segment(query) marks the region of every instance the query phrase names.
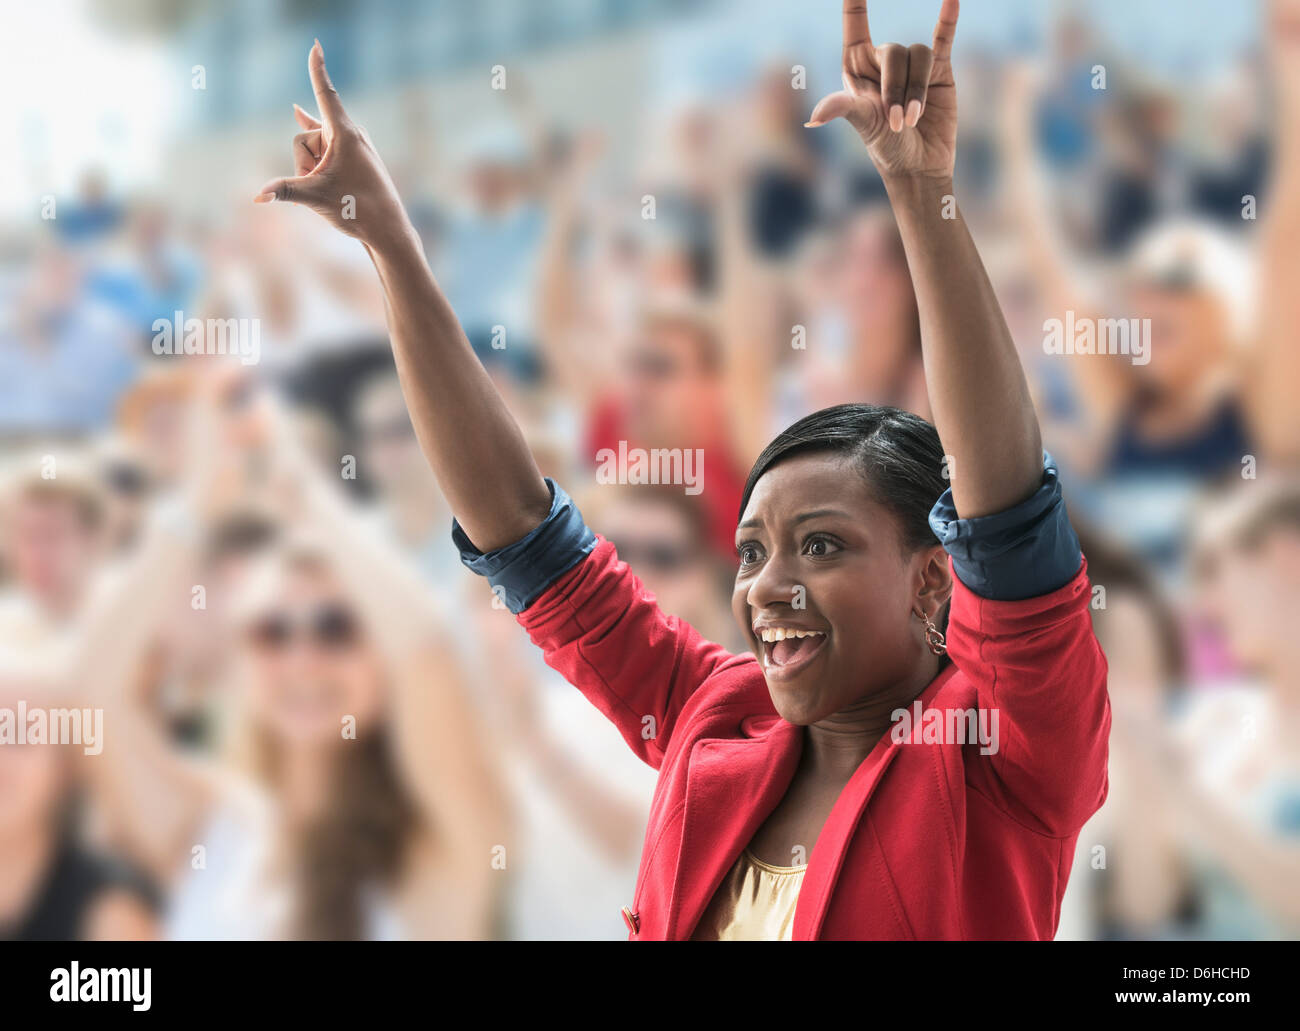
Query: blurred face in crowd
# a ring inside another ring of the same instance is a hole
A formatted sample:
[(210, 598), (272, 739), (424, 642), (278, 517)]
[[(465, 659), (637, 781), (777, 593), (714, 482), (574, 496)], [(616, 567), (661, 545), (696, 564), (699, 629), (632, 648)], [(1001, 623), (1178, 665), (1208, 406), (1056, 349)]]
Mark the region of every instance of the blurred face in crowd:
[(880, 210), (868, 210), (855, 217), (844, 236), (842, 257), (837, 263), (840, 302), (852, 313), (861, 318), (873, 321), (884, 311), (896, 315), (915, 305), (913, 290), (907, 266), (901, 251), (896, 227), (891, 214)]
[(624, 357), (622, 369), (629, 427), (632, 436), (650, 446), (685, 447), (704, 447), (708, 417), (718, 403), (719, 377), (706, 358), (706, 344), (700, 330), (685, 322), (666, 320), (652, 323), (632, 344)]
[(1136, 316), (1151, 319), (1150, 362), (1137, 367), (1143, 381), (1157, 386), (1162, 392), (1191, 391), (1207, 373), (1213, 372), (1227, 357), (1228, 328), (1221, 302), (1206, 290), (1146, 284), (1135, 288), (1132, 297), (1132, 309)]
[(380, 711), (383, 697), (381, 665), (353, 610), (333, 575), (319, 566), (296, 564), (277, 573), (276, 581), (244, 625), (244, 642), (250, 664), (251, 702), (255, 719), (279, 742), (286, 745), (331, 745), (343, 739), (343, 717), (354, 716), (358, 733), (373, 724)]
[(71, 496), (27, 492), (17, 498), (10, 513), (7, 557), (13, 576), (20, 588), (45, 604), (63, 610), (77, 602), (82, 588), (98, 554), (98, 534), (82, 505)]
[(495, 213), (509, 206), (517, 195), (522, 184), (522, 172), (508, 163), (486, 160), (472, 164), (466, 174), (467, 190), (479, 211), (490, 213)]
[(60, 311), (75, 300), (80, 282), (80, 275), (75, 258), (71, 254), (59, 249), (51, 248), (42, 252), (35, 267), (34, 286), (30, 300), (34, 310), (27, 313), (39, 318), (49, 313)]
[(915, 297), (897, 230), (891, 214), (871, 209), (853, 219), (842, 243), (843, 254), (833, 272), (837, 301), (848, 320), (852, 337), (848, 344), (855, 349), (854, 363), (864, 381), (861, 387), (882, 400), (892, 400), (888, 393), (898, 387), (897, 378), (910, 362), (919, 360), (919, 327)]
[(356, 419), (364, 450), (365, 468), (367, 474), (382, 493), (397, 491), (412, 478), (427, 476), (427, 467), (419, 446), (396, 378), (385, 377), (366, 385), (357, 403)]
[(628, 488), (601, 514), (600, 533), (615, 544), (619, 554), (655, 596), (664, 610), (697, 626), (702, 622), (704, 612), (718, 602), (718, 584), (710, 557), (698, 532), (685, 513), (674, 505), (645, 491)]
[[(743, 634), (761, 663), (776, 710), (789, 722), (806, 726), (838, 713), (888, 711), (916, 695), (894, 698), (891, 688), (922, 687), (930, 676), (921, 674), (924, 648), (917, 633), (918, 621), (912, 612), (918, 579), (929, 567), (939, 568), (935, 555), (941, 548), (906, 551), (895, 515), (876, 501), (852, 459), (813, 452), (782, 459), (759, 478), (736, 532), (739, 564), (733, 596), (733, 612)], [(776, 642), (762, 641), (763, 628), (812, 634)]]
[(1268, 664), (1278, 653), (1280, 643), (1289, 642), (1300, 614), (1300, 599), (1295, 586), (1300, 583), (1300, 528), (1276, 527), (1254, 542), (1215, 541), (1201, 546), (1195, 562), (1199, 603), (1202, 610), (1223, 633), (1234, 658), (1249, 669)]

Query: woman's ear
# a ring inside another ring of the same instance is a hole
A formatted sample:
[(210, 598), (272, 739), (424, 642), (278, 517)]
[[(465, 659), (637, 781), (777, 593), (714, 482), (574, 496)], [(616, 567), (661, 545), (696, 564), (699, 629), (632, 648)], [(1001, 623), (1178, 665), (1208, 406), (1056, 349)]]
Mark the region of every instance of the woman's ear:
[(920, 552), (920, 564), (915, 603), (932, 617), (943, 608), (952, 595), (953, 587), (947, 552), (942, 546), (937, 544)]

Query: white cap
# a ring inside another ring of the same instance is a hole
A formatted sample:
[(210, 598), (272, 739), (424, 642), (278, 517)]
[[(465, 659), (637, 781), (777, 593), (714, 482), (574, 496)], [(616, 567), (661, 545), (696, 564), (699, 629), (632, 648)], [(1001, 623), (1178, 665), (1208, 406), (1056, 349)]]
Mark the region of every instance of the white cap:
[(1161, 223), (1141, 234), (1131, 249), (1127, 268), (1128, 278), (1137, 285), (1146, 284), (1184, 287), (1208, 292), (1217, 298), (1223, 306), (1235, 344), (1244, 342), (1253, 325), (1256, 287), (1254, 263), (1245, 247), (1230, 233), (1203, 219), (1187, 217)]

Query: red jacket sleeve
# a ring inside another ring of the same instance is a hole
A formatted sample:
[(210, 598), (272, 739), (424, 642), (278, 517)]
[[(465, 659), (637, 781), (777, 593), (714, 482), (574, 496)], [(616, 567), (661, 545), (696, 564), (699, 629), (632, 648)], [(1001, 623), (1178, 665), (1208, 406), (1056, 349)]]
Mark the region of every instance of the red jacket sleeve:
[(979, 707), (997, 715), (997, 748), (986, 756), (975, 750), (966, 763), (966, 783), (1019, 822), (1048, 835), (1063, 837), (1075, 834), (1106, 799), (1110, 711), (1107, 689), (1107, 662), (1093, 631), (1089, 608), (1091, 593), (1085, 557), (1073, 579), (1059, 589), (1039, 597), (1013, 601), (990, 600), (973, 593), (953, 572), (954, 588), (947, 633), (948, 653), (964, 676), (975, 685)]
[(599, 536), (597, 545), (578, 565), (561, 577), (516, 618), (543, 651), (547, 662), (577, 688), (614, 723), (637, 755), (657, 770), (661, 765), (680, 713), (696, 689), (723, 664), (738, 659), (721, 646), (706, 640), (689, 624), (663, 612), (632, 570), (618, 558), (613, 544)]

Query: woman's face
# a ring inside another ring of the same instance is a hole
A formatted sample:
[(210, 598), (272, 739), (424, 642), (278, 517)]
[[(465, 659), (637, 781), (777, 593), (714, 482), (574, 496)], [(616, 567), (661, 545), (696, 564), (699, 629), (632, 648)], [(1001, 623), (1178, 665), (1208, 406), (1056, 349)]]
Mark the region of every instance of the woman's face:
[(427, 474), (427, 468), (410, 420), (397, 380), (393, 378), (376, 382), (365, 387), (357, 407), (357, 422), (363, 442), (365, 466), (380, 491), (385, 494), (396, 492), (412, 479)]
[(859, 216), (850, 226), (845, 239), (845, 257), (840, 267), (839, 288), (844, 305), (865, 321), (871, 321), (880, 310), (887, 310), (893, 313), (914, 303), (910, 277), (905, 261), (898, 250), (897, 237), (892, 218), (884, 216), (878, 211), (869, 211)]
[(62, 602), (78, 596), (88, 569), (92, 568), (98, 552), (98, 534), (88, 526), (76, 503), (66, 497), (30, 495), (20, 498), (14, 506), (8, 526), (9, 541), (6, 555), (16, 584), (35, 597), (52, 602)]
[(1134, 367), (1135, 374), (1151, 379), (1165, 390), (1192, 390), (1203, 377), (1217, 368), (1227, 354), (1223, 311), (1217, 299), (1204, 291), (1176, 289), (1156, 286), (1138, 286), (1133, 291), (1132, 311), (1151, 320), (1148, 363)]
[(1279, 654), (1279, 644), (1288, 642), (1300, 613), (1295, 587), (1300, 580), (1300, 535), (1276, 529), (1253, 547), (1243, 547), (1225, 542), (1203, 550), (1197, 561), (1197, 591), (1200, 610), (1221, 630), (1235, 660), (1248, 668), (1268, 667)]
[[(788, 458), (767, 471), (756, 484), (735, 536), (740, 557), (732, 610), (761, 664), (777, 711), (789, 722), (805, 726), (861, 704), (887, 703), (886, 712), (910, 699), (933, 677), (932, 658), (924, 646), (923, 624), (912, 612), (920, 606), (932, 616), (946, 600), (951, 586), (940, 546), (905, 554), (895, 516), (873, 499), (855, 463), (840, 456), (814, 453)], [(809, 637), (764, 642), (764, 631), (808, 631)]]
[(719, 586), (705, 541), (696, 534), (686, 515), (662, 500), (646, 498), (630, 490), (611, 504), (601, 516), (599, 529), (654, 595), (664, 610), (693, 624), (705, 623), (704, 616), (717, 613), (719, 605)]
[(343, 739), (344, 717), (353, 717), (358, 731), (374, 722), (383, 704), (381, 665), (355, 614), (333, 577), (320, 570), (296, 569), (286, 573), (270, 601), (246, 625), (245, 638), (251, 669), (251, 700), (254, 716), (271, 734), (287, 744), (329, 744)]
[(689, 446), (704, 436), (708, 413), (714, 409), (719, 381), (704, 359), (702, 341), (690, 327), (669, 321), (653, 324), (637, 337), (624, 355), (620, 370), (622, 374), (622, 391), (630, 434), (655, 446)]

